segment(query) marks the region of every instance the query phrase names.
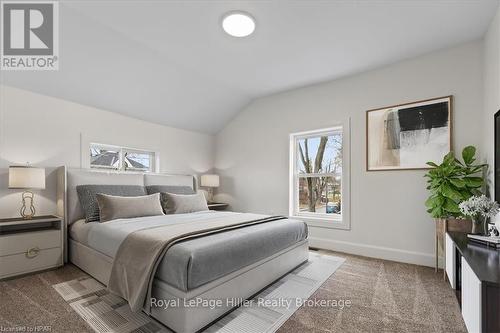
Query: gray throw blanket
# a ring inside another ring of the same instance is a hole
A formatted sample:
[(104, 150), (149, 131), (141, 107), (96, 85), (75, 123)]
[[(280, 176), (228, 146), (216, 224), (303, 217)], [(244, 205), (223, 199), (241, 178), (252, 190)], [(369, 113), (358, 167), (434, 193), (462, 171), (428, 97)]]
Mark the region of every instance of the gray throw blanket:
[(108, 285), (108, 290), (127, 300), (133, 311), (140, 311), (146, 304), (145, 310), (149, 315), (150, 311), (149, 302), (146, 302), (150, 297), (153, 280), (158, 266), (167, 250), (177, 242), (192, 238), (256, 224), (286, 219), (282, 216), (273, 216), (256, 219), (256, 214), (229, 214), (221, 217), (211, 218), (201, 221), (197, 220), (180, 224), (169, 224), (136, 231), (129, 234), (121, 244), (115, 256)]

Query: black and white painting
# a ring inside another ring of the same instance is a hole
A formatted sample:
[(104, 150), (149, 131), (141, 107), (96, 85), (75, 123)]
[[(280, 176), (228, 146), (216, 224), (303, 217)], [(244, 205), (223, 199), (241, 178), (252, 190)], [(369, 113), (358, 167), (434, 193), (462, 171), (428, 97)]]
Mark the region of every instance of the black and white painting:
[[(494, 116), (495, 127), (494, 138), (494, 162), (495, 160), (494, 169), (494, 174), (495, 196), (495, 200), (500, 204), (500, 109)], [(499, 225), (500, 227), (500, 218), (497, 219)]]
[(451, 149), (451, 104), (452, 96), (445, 97), (367, 111), (367, 170), (427, 169), (427, 161), (440, 162)]

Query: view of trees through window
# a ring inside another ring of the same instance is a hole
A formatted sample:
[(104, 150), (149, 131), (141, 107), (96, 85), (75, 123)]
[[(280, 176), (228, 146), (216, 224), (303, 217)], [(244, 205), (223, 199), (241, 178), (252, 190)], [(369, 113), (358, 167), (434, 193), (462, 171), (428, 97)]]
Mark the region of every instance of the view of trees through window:
[(297, 162), (298, 180), (296, 183), (298, 187), (298, 213), (336, 214), (340, 216), (342, 204), (341, 190), (342, 170), (342, 131), (335, 131), (327, 135), (298, 138), (296, 143), (297, 149), (296, 156)]

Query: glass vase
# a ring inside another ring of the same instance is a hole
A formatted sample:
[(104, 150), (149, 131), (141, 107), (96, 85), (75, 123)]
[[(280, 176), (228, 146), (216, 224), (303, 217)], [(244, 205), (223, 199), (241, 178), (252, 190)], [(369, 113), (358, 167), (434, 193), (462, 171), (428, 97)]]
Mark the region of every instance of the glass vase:
[(487, 230), (487, 225), (486, 221), (483, 217), (479, 216), (472, 219), (472, 234), (479, 235), (486, 235), (487, 233), (486, 228)]

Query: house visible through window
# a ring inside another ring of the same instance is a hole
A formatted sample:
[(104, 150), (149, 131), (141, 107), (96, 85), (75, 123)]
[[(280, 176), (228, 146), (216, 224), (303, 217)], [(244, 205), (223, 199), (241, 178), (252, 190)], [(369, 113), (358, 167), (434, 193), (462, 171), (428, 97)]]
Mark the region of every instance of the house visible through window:
[(292, 216), (310, 217), (314, 219), (332, 220), (341, 222), (344, 208), (343, 193), (347, 193), (343, 189), (343, 169), (346, 162), (343, 157), (344, 143), (343, 128), (341, 126), (330, 129), (291, 134), (291, 189), (290, 212)]
[(90, 146), (90, 164), (91, 168), (110, 169), (126, 171), (130, 171), (155, 172), (155, 164), (156, 156), (155, 152), (120, 147), (108, 145), (96, 144), (92, 143)]

